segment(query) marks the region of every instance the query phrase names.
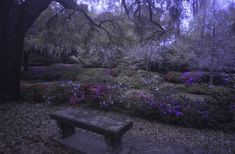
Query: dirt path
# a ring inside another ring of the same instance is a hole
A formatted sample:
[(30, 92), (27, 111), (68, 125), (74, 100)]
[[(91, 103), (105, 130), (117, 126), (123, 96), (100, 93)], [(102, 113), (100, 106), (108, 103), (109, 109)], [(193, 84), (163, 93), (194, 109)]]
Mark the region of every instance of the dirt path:
[[(130, 146), (134, 154), (157, 154), (166, 153), (171, 154), (180, 153), (206, 153), (231, 154), (235, 153), (235, 134), (226, 134), (222, 132), (217, 132), (210, 130), (201, 130), (164, 125), (157, 122), (150, 122), (146, 120), (132, 117), (128, 117), (134, 121), (134, 127), (124, 137), (124, 145)], [(72, 151), (61, 146), (50, 139), (51, 138), (58, 135), (58, 130), (55, 122), (48, 117), (48, 114), (57, 108), (44, 104), (12, 103), (6, 105), (0, 104), (0, 154), (67, 154), (73, 153)], [(102, 113), (101, 114), (123, 117), (123, 115), (115, 113)]]

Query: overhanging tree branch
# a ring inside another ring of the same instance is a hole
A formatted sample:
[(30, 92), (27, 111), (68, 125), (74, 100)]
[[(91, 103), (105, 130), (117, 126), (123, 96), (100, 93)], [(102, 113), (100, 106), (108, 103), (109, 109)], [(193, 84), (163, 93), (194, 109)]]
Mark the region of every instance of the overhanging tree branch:
[(149, 21), (159, 28), (159, 29), (154, 32), (153, 35), (155, 35), (159, 33), (161, 36), (164, 32), (165, 34), (165, 30), (160, 23), (154, 20), (154, 14), (153, 9), (156, 8), (155, 5), (156, 2), (151, 0), (144, 0), (146, 1), (138, 0), (134, 0), (132, 4), (131, 3), (129, 8), (128, 8), (126, 0), (122, 0), (122, 5), (124, 8), (127, 15), (129, 16), (131, 13), (132, 8), (136, 8), (133, 11), (133, 17), (138, 19), (139, 23), (140, 22), (142, 17), (145, 12), (143, 9), (145, 9), (147, 7)]
[(153, 10), (152, 9), (153, 5), (151, 1), (149, 0), (147, 0), (149, 13), (149, 18), (150, 22), (151, 22), (155, 25), (159, 27), (162, 31), (163, 32), (165, 32), (164, 28), (158, 23), (159, 22), (154, 21), (153, 16)]
[(56, 19), (58, 15), (62, 13), (65, 9), (66, 8), (62, 8), (61, 10), (56, 13), (53, 17), (51, 17), (47, 23), (47, 27), (49, 28), (51, 24), (54, 20), (55, 19)]

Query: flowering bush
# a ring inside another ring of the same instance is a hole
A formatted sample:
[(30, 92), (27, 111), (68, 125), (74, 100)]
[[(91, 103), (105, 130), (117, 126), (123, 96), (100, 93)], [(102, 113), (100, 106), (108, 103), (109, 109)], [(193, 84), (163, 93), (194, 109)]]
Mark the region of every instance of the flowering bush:
[(67, 81), (61, 81), (48, 85), (48, 84), (37, 86), (31, 86), (27, 94), (31, 94), (27, 98), (40, 100), (41, 101), (45, 100), (51, 104), (79, 104), (83, 103), (93, 107), (97, 107), (101, 109), (111, 110), (116, 109), (150, 119), (156, 119), (160, 121), (167, 122), (189, 126), (204, 127), (213, 127), (217, 128), (221, 126), (221, 124), (229, 123), (232, 118), (232, 112), (234, 112), (234, 98), (229, 96), (232, 93), (216, 93), (206, 100), (193, 100), (182, 96), (178, 97), (177, 89), (168, 87), (162, 88), (156, 91), (133, 89), (123, 89), (120, 85), (106, 84), (93, 84), (81, 85), (77, 82)]
[(234, 82), (234, 78), (231, 74), (229, 75), (230, 74), (220, 73), (215, 73), (213, 74), (214, 80), (214, 84), (216, 85), (229, 86), (233, 86)]
[(183, 96), (177, 98), (173, 95), (166, 94), (168, 95), (163, 94), (163, 96), (158, 95), (155, 99), (154, 97), (141, 91), (135, 93), (135, 97), (133, 100), (139, 103), (135, 103), (136, 106), (131, 108), (131, 110), (135, 110), (136, 113), (142, 116), (153, 119), (157, 119), (164, 122), (169, 122), (182, 125), (198, 127), (205, 127), (220, 128), (224, 124), (231, 122), (232, 118), (232, 111), (233, 107), (231, 97), (224, 94), (218, 94), (205, 101), (201, 100), (193, 100)]
[(25, 100), (32, 102), (42, 102), (44, 101), (44, 97), (43, 96), (47, 93), (47, 89), (51, 86), (50, 85), (49, 83), (41, 83), (39, 84), (22, 84), (21, 87), (21, 97)]
[(208, 99), (206, 101), (208, 108), (208, 116), (214, 121), (211, 121), (212, 126), (213, 125), (217, 125), (220, 126), (220, 124), (227, 123), (228, 123), (232, 120), (234, 111), (233, 109), (234, 101), (234, 96), (228, 93), (219, 92), (221, 93), (216, 93), (214, 94)]
[(181, 78), (181, 73), (177, 72), (176, 72), (171, 71), (167, 73), (164, 77), (165, 80), (169, 82), (176, 83), (183, 83), (182, 79)]
[(142, 100), (143, 102), (156, 111), (154, 118), (157, 114), (158, 117), (160, 113), (161, 116), (173, 116), (177, 118), (178, 117), (182, 116), (183, 114), (181, 110), (181, 106), (179, 105), (177, 101), (174, 100), (173, 102), (171, 99), (171, 102), (163, 102), (155, 100), (153, 97), (149, 97), (149, 96), (143, 93), (140, 92), (136, 93), (136, 96)]
[(89, 84), (84, 86), (83, 87), (83, 88), (85, 95), (86, 102), (88, 102), (94, 105), (94, 102), (96, 106), (97, 105), (102, 108), (110, 108), (116, 104), (113, 104), (119, 100), (117, 100), (120, 90), (120, 89), (119, 85), (103, 84)]
[(120, 73), (118, 69), (112, 68), (106, 68), (105, 71), (105, 75), (115, 77), (117, 77), (119, 74)]
[(183, 82), (187, 85), (193, 85), (204, 81), (205, 80), (205, 76), (203, 72), (186, 72), (180, 75), (182, 76), (180, 77)]
[(54, 83), (54, 85), (50, 87), (50, 88), (47, 95), (45, 96), (44, 96), (47, 102), (51, 104), (60, 104), (68, 102), (72, 104), (74, 104), (82, 102), (84, 99), (84, 93), (85, 92), (81, 91), (80, 84), (75, 82), (69, 81), (62, 81)]
[(76, 82), (68, 81), (61, 81), (55, 83), (49, 88), (48, 93), (44, 97), (48, 103), (53, 104), (60, 104), (64, 103), (77, 104), (84, 103), (89, 104), (93, 106), (97, 106), (103, 108), (111, 108), (114, 104), (114, 102), (117, 102), (117, 97), (119, 90), (119, 86), (117, 85), (103, 84), (92, 84), (82, 85), (81, 87), (80, 83)]

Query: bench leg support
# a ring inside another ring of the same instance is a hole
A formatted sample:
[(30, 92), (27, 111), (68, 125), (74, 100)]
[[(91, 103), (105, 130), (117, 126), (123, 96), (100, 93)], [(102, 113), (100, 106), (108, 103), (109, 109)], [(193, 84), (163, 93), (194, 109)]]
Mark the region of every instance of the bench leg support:
[(61, 138), (64, 138), (69, 136), (75, 133), (75, 128), (72, 126), (68, 124), (64, 123), (57, 122), (57, 124), (60, 130), (61, 136)]
[(107, 153), (109, 154), (109, 153), (113, 154), (117, 154), (121, 152), (122, 150), (122, 136), (118, 137), (113, 137), (105, 136), (105, 142), (107, 145)]

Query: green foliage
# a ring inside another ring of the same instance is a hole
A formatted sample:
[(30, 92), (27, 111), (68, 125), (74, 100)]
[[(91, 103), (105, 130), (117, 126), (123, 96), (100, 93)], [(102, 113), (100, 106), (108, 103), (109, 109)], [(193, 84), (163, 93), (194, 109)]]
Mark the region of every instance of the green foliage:
[(231, 88), (220, 86), (216, 86), (209, 88), (208, 84), (198, 84), (200, 85), (188, 86), (184, 89), (189, 93), (195, 94), (208, 95), (212, 95), (218, 93), (227, 93), (229, 94), (234, 93), (234, 90)]
[(83, 69), (83, 72), (79, 75), (77, 76), (77, 80), (83, 83), (108, 83), (112, 82), (112, 76), (110, 76), (109, 71), (109, 69), (103, 68), (86, 68), (88, 69)]
[(141, 81), (141, 77), (137, 75), (135, 76), (129, 76), (123, 75), (125, 76), (120, 76), (117, 78), (117, 82), (122, 85), (126, 87), (131, 88), (137, 89), (144, 88), (146, 85), (142, 79)]
[(77, 76), (81, 74), (83, 69), (78, 65), (76, 65), (72, 66), (73, 67), (67, 69), (63, 71), (59, 79), (60, 80), (64, 81), (62, 80), (68, 80), (75, 81), (77, 80)]
[(47, 103), (55, 105), (70, 103), (69, 102), (70, 97), (73, 95), (73, 85), (71, 84), (56, 82), (54, 83), (53, 84), (53, 85), (48, 88), (47, 93), (44, 97), (44, 100), (48, 101), (47, 102)]
[(48, 9), (44, 11), (31, 28), (28, 32), (26, 39), (26, 45), (25, 50), (29, 50), (32, 48), (40, 50), (42, 52), (46, 52), (46, 54), (60, 59), (62, 54), (67, 54), (65, 55), (71, 54), (73, 50), (81, 50), (81, 44), (85, 39), (88, 32), (89, 24), (87, 20), (80, 14), (76, 12), (65, 10), (59, 15), (54, 18), (52, 18), (57, 12), (59, 8), (55, 9), (52, 4)]
[(130, 89), (128, 90), (124, 90), (126, 91), (122, 94), (121, 99), (122, 101), (119, 103), (122, 105), (120, 109), (118, 110), (121, 110), (123, 113), (123, 110), (129, 112), (127, 113), (142, 117), (150, 119), (154, 119), (157, 115), (155, 114), (157, 114), (156, 110), (147, 104), (147, 102), (144, 102), (142, 98), (138, 97), (139, 92), (140, 93), (150, 98), (154, 98), (150, 91), (146, 90), (134, 89)]
[(218, 93), (214, 93), (207, 101), (208, 106), (212, 107), (208, 110), (209, 112), (209, 116), (214, 120), (212, 121), (211, 121), (213, 126), (219, 126), (224, 123), (228, 123), (232, 120), (233, 116), (234, 108), (233, 110), (232, 105), (234, 105), (233, 98), (234, 96), (230, 94), (232, 93), (220, 92), (216, 92)]
[(59, 80), (61, 75), (65, 73), (63, 72), (68, 69), (71, 69), (69, 68), (74, 66), (73, 65), (61, 64), (54, 64), (56, 65), (44, 66), (39, 66), (31, 67), (30, 66), (29, 71), (25, 72), (21, 72), (21, 78), (24, 80), (31, 80), (48, 81), (52, 81)]
[(36, 84), (21, 84), (21, 95), (22, 99), (27, 100), (25, 101), (36, 102), (40, 102), (40, 103), (45, 101), (45, 95), (48, 94), (48, 89), (51, 85), (51, 83), (38, 83)]
[(183, 83), (183, 81), (181, 77), (181, 73), (172, 71), (171, 71), (167, 73), (164, 78), (166, 81), (174, 83)]

